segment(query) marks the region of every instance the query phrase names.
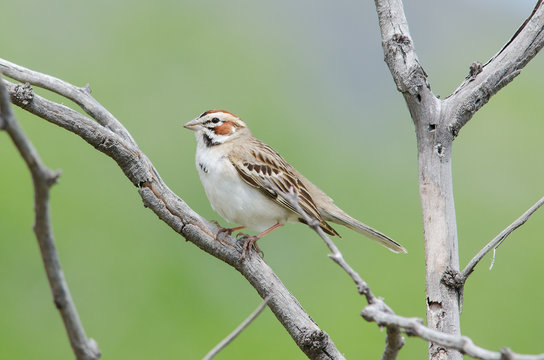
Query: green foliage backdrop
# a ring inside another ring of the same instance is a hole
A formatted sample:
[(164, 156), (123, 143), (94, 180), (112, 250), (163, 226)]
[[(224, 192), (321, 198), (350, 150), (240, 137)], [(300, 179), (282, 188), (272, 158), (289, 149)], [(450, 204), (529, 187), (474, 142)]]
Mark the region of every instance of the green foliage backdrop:
[[(240, 115), (251, 127), (255, 135), (271, 145), (354, 216), (391, 235), (409, 250), (408, 255), (396, 255), (346, 229), (339, 229), (344, 238), (336, 241), (350, 263), (400, 315), (425, 317), (423, 241), (418, 192), (414, 131), (407, 110), (384, 64), (373, 1), (346, 0), (334, 2), (167, 1), (87, 2), (30, 0), (5, 2), (2, 7), (1, 58), (83, 85), (89, 81), (95, 97), (125, 125), (172, 189), (206, 218), (220, 220), (208, 204), (194, 168), (194, 137), (180, 126), (208, 108), (224, 108)], [(254, 290), (233, 270), (183, 240), (143, 207), (138, 194), (112, 161), (74, 135), (19, 110), (16, 115), (48, 166), (64, 172), (52, 192), (52, 213), (56, 240), (62, 264), (88, 335), (96, 339), (105, 359), (198, 359), (248, 315), (260, 301)], [(454, 180), (462, 266), (488, 241), (543, 195), (542, 145), (544, 102), (544, 62), (539, 54), (514, 82), (494, 97), (462, 131), (454, 150)], [(49, 290), (32, 230), (32, 188), (28, 172), (7, 136), (0, 133), (0, 359), (73, 359)], [(499, 248), (494, 269), (488, 272), (486, 258), (466, 284), (462, 331), (480, 345), (494, 349), (507, 345), (520, 352), (542, 352), (543, 291), (541, 287), (544, 215), (539, 212)], [(265, 258), (318, 324), (327, 331), (348, 358), (379, 358), (385, 334), (358, 316), (364, 304), (348, 277), (326, 257), (328, 251), (317, 236), (302, 225), (290, 225), (268, 236), (261, 244)], [(531, 1), (434, 2), (406, 0), (406, 9), (416, 47), (436, 93), (446, 96), (462, 81), (474, 59), (485, 62), (503, 45), (532, 9)], [(300, 359), (305, 358), (268, 310), (218, 358)], [(419, 339), (410, 339), (400, 358), (421, 359), (428, 345)]]

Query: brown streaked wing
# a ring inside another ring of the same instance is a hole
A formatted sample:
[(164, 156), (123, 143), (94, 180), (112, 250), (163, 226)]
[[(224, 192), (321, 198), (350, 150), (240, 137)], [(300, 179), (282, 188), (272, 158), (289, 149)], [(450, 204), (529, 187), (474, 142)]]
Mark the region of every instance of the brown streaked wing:
[(229, 156), (229, 159), (245, 182), (251, 186), (258, 189), (281, 205), (292, 211), (301, 214), (291, 204), (286, 197), (292, 188), (299, 201), (299, 205), (310, 217), (318, 220), (321, 228), (330, 235), (335, 235), (339, 236), (335, 230), (327, 224), (320, 214), (310, 194), (300, 179), (297, 178), (296, 172), (275, 150), (255, 138), (251, 138), (248, 145), (235, 148)]

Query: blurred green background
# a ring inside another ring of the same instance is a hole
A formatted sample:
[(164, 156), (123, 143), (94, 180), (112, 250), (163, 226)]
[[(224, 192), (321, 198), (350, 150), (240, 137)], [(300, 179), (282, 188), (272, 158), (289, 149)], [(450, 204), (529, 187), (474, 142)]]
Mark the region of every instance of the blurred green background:
[[(417, 180), (415, 133), (401, 94), (397, 92), (384, 61), (373, 1), (170, 1), (27, 1), (3, 2), (0, 57), (79, 85), (90, 83), (94, 96), (126, 126), (171, 188), (205, 218), (221, 220), (209, 207), (194, 167), (195, 137), (180, 126), (209, 108), (224, 108), (240, 115), (257, 136), (274, 147), (349, 213), (399, 240), (409, 251), (409, 255), (396, 255), (350, 231), (339, 228), (343, 238), (336, 243), (374, 291), (401, 315), (425, 317), (423, 241)], [(136, 191), (113, 162), (74, 135), (18, 109), (17, 117), (49, 167), (62, 170), (61, 182), (53, 188), (51, 202), (55, 236), (64, 271), (88, 335), (96, 339), (105, 359), (198, 359), (243, 320), (261, 302), (256, 293), (237, 272), (181, 238), (144, 207)], [(486, 243), (543, 195), (542, 136), (544, 129), (544, 58), (540, 54), (463, 129), (454, 147), (454, 182), (462, 267)], [(29, 173), (6, 134), (0, 134), (1, 173), (0, 180), (0, 359), (73, 359), (60, 317), (54, 307), (33, 232), (32, 188)], [(544, 352), (541, 327), (544, 291), (541, 285), (544, 214), (538, 213), (499, 248), (494, 269), (488, 272), (489, 258), (485, 258), (467, 283), (461, 330), (478, 344), (496, 350), (505, 345), (519, 352)], [(365, 304), (348, 277), (327, 258), (327, 250), (321, 240), (304, 226), (293, 224), (275, 232), (260, 243), (270, 265), (316, 321), (331, 337), (348, 358), (379, 358), (386, 334), (358, 315)], [(532, 10), (533, 1), (413, 1), (404, 4), (416, 48), (436, 93), (446, 97), (463, 80), (472, 61), (486, 62), (510, 37)], [(305, 358), (268, 309), (217, 358), (301, 359)], [(425, 358), (427, 343), (411, 337), (401, 354), (402, 359)]]

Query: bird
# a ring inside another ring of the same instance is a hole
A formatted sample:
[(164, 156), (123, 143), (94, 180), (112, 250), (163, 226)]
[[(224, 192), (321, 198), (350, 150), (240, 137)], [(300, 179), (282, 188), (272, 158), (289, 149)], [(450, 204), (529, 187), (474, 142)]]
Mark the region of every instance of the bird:
[(223, 228), (216, 222), (219, 229), (216, 234), (217, 241), (222, 233), (230, 235), (235, 231), (249, 229), (260, 233), (250, 236), (240, 232), (237, 237), (241, 236), (244, 240), (241, 259), (251, 256), (252, 249), (264, 256), (256, 242), (267, 234), (289, 222), (300, 222), (308, 224), (308, 218), (330, 236), (340, 236), (328, 222), (342, 225), (380, 243), (391, 251), (398, 253), (407, 253), (406, 249), (393, 239), (352, 217), (333, 203), (333, 200), (292, 166), (274, 149), (253, 136), (249, 128), (241, 118), (226, 110), (209, 110), (185, 124), (184, 128), (194, 131), (197, 143), (195, 160), (198, 173), (208, 199), (213, 209), (223, 218), (229, 222), (241, 225), (233, 228)]

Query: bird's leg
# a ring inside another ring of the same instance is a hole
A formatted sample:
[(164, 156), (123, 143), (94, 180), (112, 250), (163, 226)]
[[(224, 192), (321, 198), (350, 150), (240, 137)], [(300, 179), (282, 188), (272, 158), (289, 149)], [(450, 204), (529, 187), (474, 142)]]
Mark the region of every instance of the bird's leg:
[(240, 261), (244, 261), (247, 251), (248, 258), (251, 258), (251, 251), (252, 247), (261, 257), (264, 257), (264, 252), (258, 247), (257, 242), (258, 240), (279, 227), (283, 226), (283, 224), (277, 223), (272, 226), (259, 234), (254, 236), (249, 236), (245, 234), (239, 234), (236, 236), (243, 235), (242, 239), (244, 239), (244, 243), (242, 247), (242, 255)]
[(230, 236), (235, 231), (241, 230), (245, 228), (245, 226), (241, 226), (232, 228), (226, 228), (221, 226), (217, 221), (213, 220), (210, 221), (215, 224), (218, 228), (218, 230), (215, 236), (215, 239), (220, 242), (227, 245), (232, 246), (231, 244), (220, 238), (220, 235), (225, 233)]

